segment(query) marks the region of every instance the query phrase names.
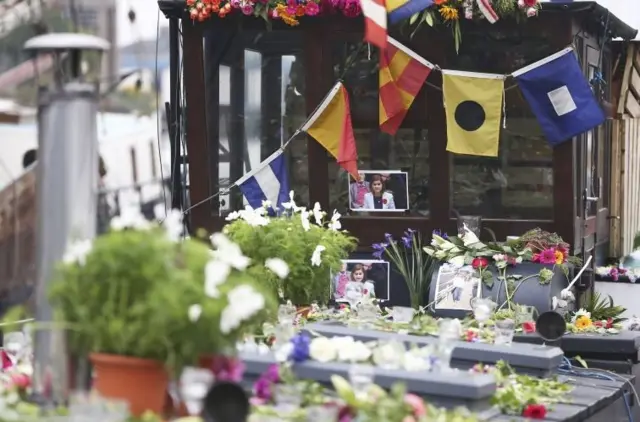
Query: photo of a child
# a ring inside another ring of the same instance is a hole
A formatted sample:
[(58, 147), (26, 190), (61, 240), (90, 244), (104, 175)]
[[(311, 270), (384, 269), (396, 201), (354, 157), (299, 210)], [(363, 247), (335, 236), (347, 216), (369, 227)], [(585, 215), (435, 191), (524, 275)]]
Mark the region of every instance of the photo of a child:
[(359, 180), (351, 183), (349, 189), (350, 207), (353, 209), (359, 209), (364, 208), (365, 204), (365, 198), (366, 194), (370, 193), (370, 182), (365, 179), (365, 174), (362, 172), (358, 172)]
[(476, 295), (480, 280), (475, 275), (475, 270), (470, 266), (464, 266), (460, 268), (452, 268), (445, 264), (440, 267), (437, 280), (436, 291), (436, 300), (435, 309), (442, 309), (471, 310), (471, 299)]
[(333, 299), (338, 302), (344, 302), (355, 303), (366, 297), (370, 297), (385, 300), (389, 300), (389, 263), (385, 261), (369, 260), (344, 260), (339, 272), (333, 274), (331, 278), (332, 292)]

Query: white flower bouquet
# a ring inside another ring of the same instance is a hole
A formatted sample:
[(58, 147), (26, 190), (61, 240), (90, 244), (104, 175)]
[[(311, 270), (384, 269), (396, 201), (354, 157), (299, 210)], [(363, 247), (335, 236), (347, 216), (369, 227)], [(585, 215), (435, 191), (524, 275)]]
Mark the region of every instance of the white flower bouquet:
[[(252, 261), (246, 271), (267, 282), (282, 301), (290, 300), (296, 306), (308, 306), (315, 302), (321, 305), (326, 304), (330, 298), (330, 273), (339, 269), (342, 261), (356, 247), (356, 239), (341, 230), (340, 215), (335, 210), (329, 219), (317, 202), (311, 210), (296, 205), (292, 191), (289, 202), (283, 204), (283, 210), (276, 210), (279, 216), (270, 218), (269, 212), (274, 211), (272, 204), (265, 202), (262, 208), (254, 209), (248, 207), (241, 211), (231, 213), (226, 219), (230, 222), (223, 230), (230, 240), (238, 244), (242, 250)], [(277, 263), (272, 260), (275, 256), (286, 260), (289, 270), (287, 278), (282, 279)]]

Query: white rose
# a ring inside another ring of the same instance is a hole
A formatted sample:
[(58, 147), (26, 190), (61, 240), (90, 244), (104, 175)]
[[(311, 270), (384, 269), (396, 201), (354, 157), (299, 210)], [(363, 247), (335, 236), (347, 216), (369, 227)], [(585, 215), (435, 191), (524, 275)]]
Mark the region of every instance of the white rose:
[(338, 352), (336, 348), (335, 343), (331, 339), (324, 337), (316, 337), (311, 341), (309, 349), (309, 354), (312, 359), (319, 362), (324, 363), (332, 361), (336, 359)]

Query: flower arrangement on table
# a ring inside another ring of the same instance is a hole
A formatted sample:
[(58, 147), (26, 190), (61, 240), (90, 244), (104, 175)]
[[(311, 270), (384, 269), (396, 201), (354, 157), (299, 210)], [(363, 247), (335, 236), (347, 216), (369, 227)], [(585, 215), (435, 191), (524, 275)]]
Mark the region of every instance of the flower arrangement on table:
[(606, 266), (596, 267), (596, 275), (601, 277), (610, 279), (613, 281), (618, 281), (621, 279), (627, 279), (629, 282), (634, 283), (640, 278), (640, 269), (637, 268), (631, 269), (622, 268), (616, 265)]
[[(236, 243), (251, 261), (247, 268), (247, 272), (271, 287), (272, 291), (284, 302), (290, 300), (294, 305), (307, 308), (315, 302), (321, 307), (330, 301), (331, 294), (330, 273), (340, 268), (342, 262), (356, 246), (356, 239), (341, 230), (340, 215), (336, 210), (329, 218), (317, 202), (311, 210), (296, 205), (293, 190), (290, 194), (290, 201), (282, 204), (283, 210), (276, 210), (282, 215), (275, 217), (268, 216), (273, 207), (270, 203), (264, 202), (263, 207), (256, 209), (249, 207), (237, 212), (230, 213), (227, 217), (228, 224), (222, 230), (232, 241)], [(287, 271), (273, 257), (287, 257)]]
[(433, 273), (437, 266), (437, 261), (430, 256), (425, 256), (423, 252), (422, 236), (415, 230), (408, 228), (398, 242), (392, 235), (387, 233), (383, 242), (371, 245), (374, 250), (373, 256), (377, 259), (387, 258), (393, 264), (394, 268), (404, 279), (409, 291), (410, 300), (411, 306), (415, 309), (420, 308), (424, 303), (425, 297), (427, 296)]
[(304, 333), (295, 335), (287, 344), (276, 345), (274, 349), (275, 357), (278, 362), (294, 362), (298, 363), (310, 360), (322, 363), (335, 362), (371, 364), (389, 369), (403, 369), (409, 371), (428, 371), (432, 369), (437, 360), (433, 347), (414, 347), (407, 349), (403, 343), (394, 341), (388, 342), (365, 342), (356, 340), (349, 336), (324, 337), (318, 336), (312, 338)]
[(571, 391), (572, 387), (553, 378), (539, 378), (515, 373), (507, 363), (500, 361), (495, 366), (477, 365), (471, 370), (475, 372), (495, 374), (498, 388), (491, 402), (500, 409), (504, 414), (518, 416), (531, 419), (545, 419), (549, 407), (561, 400)]
[[(478, 419), (466, 409), (445, 410), (432, 406), (416, 395), (408, 394), (405, 387), (400, 383), (395, 384), (388, 392), (373, 384), (362, 390), (357, 391), (342, 377), (335, 375), (331, 377), (333, 391), (329, 391), (314, 381), (301, 381), (293, 377), (287, 366), (274, 365), (267, 370), (254, 385), (254, 395), (252, 399), (252, 412), (248, 422), (261, 420), (264, 416), (277, 418), (284, 421), (296, 421), (319, 420), (330, 422), (350, 422), (356, 420), (366, 422), (423, 422), (437, 420), (453, 422), (474, 422)], [(283, 390), (297, 396), (298, 405), (295, 409), (283, 408), (278, 405), (278, 390)]]
[[(506, 300), (496, 308), (501, 311), (506, 305), (507, 310), (512, 310), (514, 306), (513, 300), (520, 287), (528, 280), (537, 280), (539, 284), (549, 284), (554, 276), (555, 269), (559, 269), (568, 279), (569, 267), (580, 263), (579, 259), (568, 255), (569, 245), (564, 242), (560, 236), (537, 229), (531, 230), (515, 240), (509, 240), (505, 242), (481, 242), (473, 232), (465, 227), (464, 234), (456, 236), (448, 236), (437, 231), (433, 233), (431, 245), (424, 248), (427, 254), (454, 267), (461, 267), (465, 265), (471, 265), (477, 276), (486, 287), (492, 288), (494, 284), (494, 276), (490, 268), (494, 268), (498, 275), (497, 279), (504, 290)], [(507, 274), (507, 268), (515, 267), (526, 261), (548, 265), (552, 268), (542, 267), (538, 273), (524, 277), (515, 273)], [(568, 302), (575, 299), (569, 288), (562, 291), (562, 299), (555, 298), (555, 307), (566, 307)]]
[[(223, 18), (234, 12), (249, 16), (259, 17), (268, 20), (282, 20), (286, 25), (298, 26), (301, 18), (305, 16), (330, 15), (338, 13), (350, 18), (359, 17), (362, 13), (359, 0), (216, 0), (186, 0), (187, 9), (192, 20), (202, 22), (213, 16)], [(486, 17), (479, 9), (475, 2), (468, 0), (435, 0), (433, 6), (413, 15), (407, 22), (411, 25), (418, 26), (425, 23), (431, 26), (438, 24), (452, 25), (458, 46), (460, 39), (460, 30), (459, 23), (462, 18), (469, 20), (482, 20)], [(540, 0), (495, 0), (488, 13), (494, 18), (523, 17), (527, 18), (537, 16), (540, 5)]]
[(570, 320), (567, 324), (567, 331), (576, 334), (592, 333), (605, 334), (618, 334), (622, 328), (622, 324), (619, 322), (614, 322), (614, 319), (610, 317), (606, 319), (592, 319), (592, 314), (584, 309), (580, 309), (571, 315)]

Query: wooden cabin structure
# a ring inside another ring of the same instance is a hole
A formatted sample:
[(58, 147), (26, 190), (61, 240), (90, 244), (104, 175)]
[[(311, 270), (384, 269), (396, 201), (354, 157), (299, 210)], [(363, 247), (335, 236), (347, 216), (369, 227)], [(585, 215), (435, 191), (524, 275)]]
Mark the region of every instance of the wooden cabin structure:
[[(322, 146), (309, 137), (299, 136), (286, 150), (291, 183), (300, 203), (320, 203), (324, 209), (336, 209), (343, 215), (342, 226), (359, 239), (361, 253), (383, 238), (384, 233), (398, 234), (410, 227), (427, 234), (435, 229), (456, 232), (455, 213), (483, 216), (483, 226), (492, 230), (500, 240), (536, 227), (558, 233), (573, 246), (575, 254), (594, 255), (599, 263), (609, 256), (611, 215), (613, 194), (612, 161), (618, 158), (619, 150), (613, 151), (612, 134), (619, 124), (613, 124), (616, 92), (611, 89), (612, 71), (620, 60), (621, 50), (612, 48), (613, 38), (633, 39), (637, 32), (596, 2), (544, 3), (538, 17), (521, 22), (503, 19), (494, 24), (461, 20), (462, 42), (457, 53), (450, 27), (423, 25), (413, 33), (405, 27), (391, 28), (390, 34), (429, 61), (447, 69), (507, 74), (573, 44), (586, 75), (611, 119), (604, 125), (550, 149), (531, 110), (511, 78), (506, 81), (506, 128), (502, 130), (498, 158), (455, 155), (448, 152), (440, 73), (434, 71), (417, 97), (397, 135), (391, 137), (378, 130), (378, 50), (363, 43), (363, 19), (333, 15), (302, 19), (300, 26), (289, 27), (275, 20), (268, 31), (263, 20), (234, 13), (223, 19), (214, 17), (203, 22), (193, 22), (186, 13), (184, 0), (158, 0), (159, 7), (170, 20), (172, 85), (171, 117), (173, 181), (185, 180), (173, 204), (184, 208), (195, 206), (188, 212), (192, 229), (220, 230), (227, 213), (243, 205), (239, 191), (214, 196), (281, 146), (314, 110), (339, 77), (349, 91), (360, 169), (396, 169), (409, 172), (410, 211), (404, 214), (349, 215), (347, 208), (347, 177)], [(628, 141), (638, 143), (637, 135)]]
[(612, 88), (617, 95), (616, 118), (613, 122), (613, 128), (611, 148), (612, 153), (611, 170), (611, 233), (610, 256), (619, 257), (626, 255), (632, 251), (634, 238), (640, 231), (640, 42), (633, 41), (629, 43), (618, 42), (613, 44), (613, 52), (619, 59), (612, 83)]

